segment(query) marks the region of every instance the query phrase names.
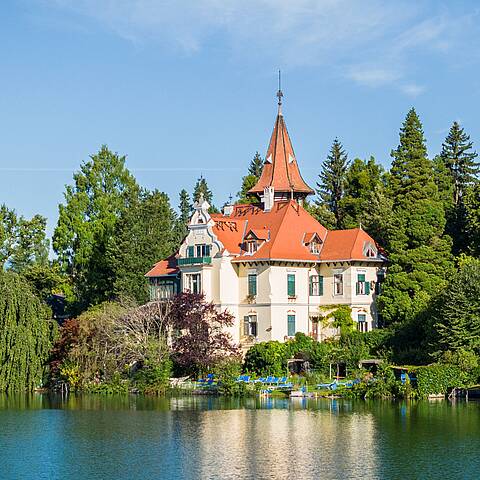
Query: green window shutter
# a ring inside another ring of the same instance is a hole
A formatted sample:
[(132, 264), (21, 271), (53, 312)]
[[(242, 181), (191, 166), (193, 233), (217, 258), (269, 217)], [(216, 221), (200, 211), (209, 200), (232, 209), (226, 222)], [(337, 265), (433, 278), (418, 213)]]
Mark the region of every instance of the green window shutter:
[(248, 277), (248, 294), (252, 296), (255, 296), (257, 293), (257, 278), (256, 274), (249, 274)]
[(309, 278), (309, 295), (312, 296), (313, 294), (313, 284), (314, 278), (315, 277), (311, 276)]
[(323, 295), (323, 276), (320, 275), (318, 278), (319, 282), (319, 294), (320, 296)]
[(358, 274), (358, 282), (365, 282), (365, 274)]
[(288, 296), (295, 296), (295, 275), (293, 274), (288, 274), (287, 277), (287, 286)]
[(365, 294), (368, 295), (370, 294), (370, 284), (371, 283), (367, 282), (365, 284)]
[(191, 258), (194, 257), (194, 247), (189, 245), (188, 250), (187, 256)]
[(287, 318), (287, 335), (292, 337), (295, 336), (296, 327), (295, 324), (295, 315), (288, 315)]
[(361, 282), (357, 281), (356, 286), (356, 294), (359, 295), (360, 289), (360, 283)]

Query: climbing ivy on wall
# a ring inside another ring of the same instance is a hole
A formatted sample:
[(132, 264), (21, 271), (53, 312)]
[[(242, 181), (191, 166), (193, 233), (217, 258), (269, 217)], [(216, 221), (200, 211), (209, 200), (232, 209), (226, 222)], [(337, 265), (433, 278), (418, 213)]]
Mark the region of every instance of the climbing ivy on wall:
[(34, 295), (21, 277), (11, 272), (0, 272), (0, 391), (26, 391), (42, 385), (45, 372), (45, 367), (51, 347), (57, 331), (55, 322), (50, 320), (49, 309)]

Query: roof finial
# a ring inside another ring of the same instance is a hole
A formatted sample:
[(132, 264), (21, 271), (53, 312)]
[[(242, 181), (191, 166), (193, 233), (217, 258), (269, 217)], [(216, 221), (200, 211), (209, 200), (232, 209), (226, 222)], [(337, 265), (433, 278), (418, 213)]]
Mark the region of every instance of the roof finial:
[(277, 94), (276, 95), (278, 98), (278, 114), (281, 115), (282, 113), (281, 106), (282, 108), (282, 101), (283, 93), (281, 89), (281, 70), (279, 70), (278, 73), (278, 85), (279, 85)]

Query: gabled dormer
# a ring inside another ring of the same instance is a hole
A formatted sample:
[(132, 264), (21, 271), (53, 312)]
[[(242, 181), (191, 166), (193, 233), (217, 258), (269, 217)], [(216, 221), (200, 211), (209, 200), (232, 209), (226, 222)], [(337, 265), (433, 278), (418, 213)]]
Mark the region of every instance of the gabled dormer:
[(244, 238), (243, 245), (243, 250), (248, 254), (252, 254), (256, 253), (261, 246), (270, 239), (270, 231), (267, 229), (250, 229), (247, 233)]
[(378, 254), (378, 250), (375, 245), (368, 241), (365, 241), (363, 247), (363, 255), (368, 258), (377, 258)]
[(303, 243), (309, 250), (310, 252), (311, 253), (315, 255), (319, 255), (322, 247), (323, 242), (318, 233), (316, 232), (306, 232), (304, 236)]

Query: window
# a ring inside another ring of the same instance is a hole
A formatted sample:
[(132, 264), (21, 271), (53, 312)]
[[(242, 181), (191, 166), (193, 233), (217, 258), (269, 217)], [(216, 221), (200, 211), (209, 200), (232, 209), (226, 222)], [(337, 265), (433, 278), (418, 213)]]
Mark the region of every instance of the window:
[(251, 315), (244, 316), (244, 330), (243, 332), (244, 336), (248, 336), (255, 337), (257, 336), (257, 316), (253, 314), (249, 314)]
[(194, 257), (194, 246), (188, 246), (187, 251), (187, 257), (191, 257), (190, 258)]
[(309, 295), (312, 296), (319, 296), (323, 295), (323, 276), (317, 275), (311, 275), (309, 281), (310, 279), (309, 288)]
[(366, 314), (363, 314), (359, 313), (357, 317), (357, 328), (359, 332), (366, 333), (368, 330), (368, 324), (366, 320)]
[(247, 241), (246, 244), (246, 249), (247, 253), (252, 254), (256, 252), (257, 250), (257, 241), (253, 240), (254, 241)]
[(251, 296), (256, 296), (257, 292), (257, 275), (255, 274), (248, 274), (248, 295)]
[(288, 314), (287, 319), (287, 334), (290, 338), (291, 337), (295, 336), (296, 329), (295, 324), (295, 315), (293, 314)]
[(318, 242), (314, 241), (313, 240), (310, 244), (310, 252), (313, 254), (319, 254), (320, 252), (320, 245)]
[(187, 274), (183, 277), (185, 277), (185, 291), (196, 294), (200, 294), (201, 292), (201, 275), (197, 273), (198, 274)]
[(196, 245), (196, 257), (206, 257), (210, 256), (210, 245), (200, 244), (201, 245)]
[(370, 293), (370, 286), (369, 282), (366, 282), (365, 275), (364, 273), (357, 275), (356, 292), (357, 295), (369, 295)]
[(287, 292), (289, 297), (295, 297), (295, 274), (287, 274)]
[(316, 340), (318, 340), (319, 332), (319, 318), (317, 317), (311, 317), (311, 337), (312, 337)]
[(338, 274), (334, 274), (334, 295), (343, 295), (343, 274), (341, 273), (336, 273)]

